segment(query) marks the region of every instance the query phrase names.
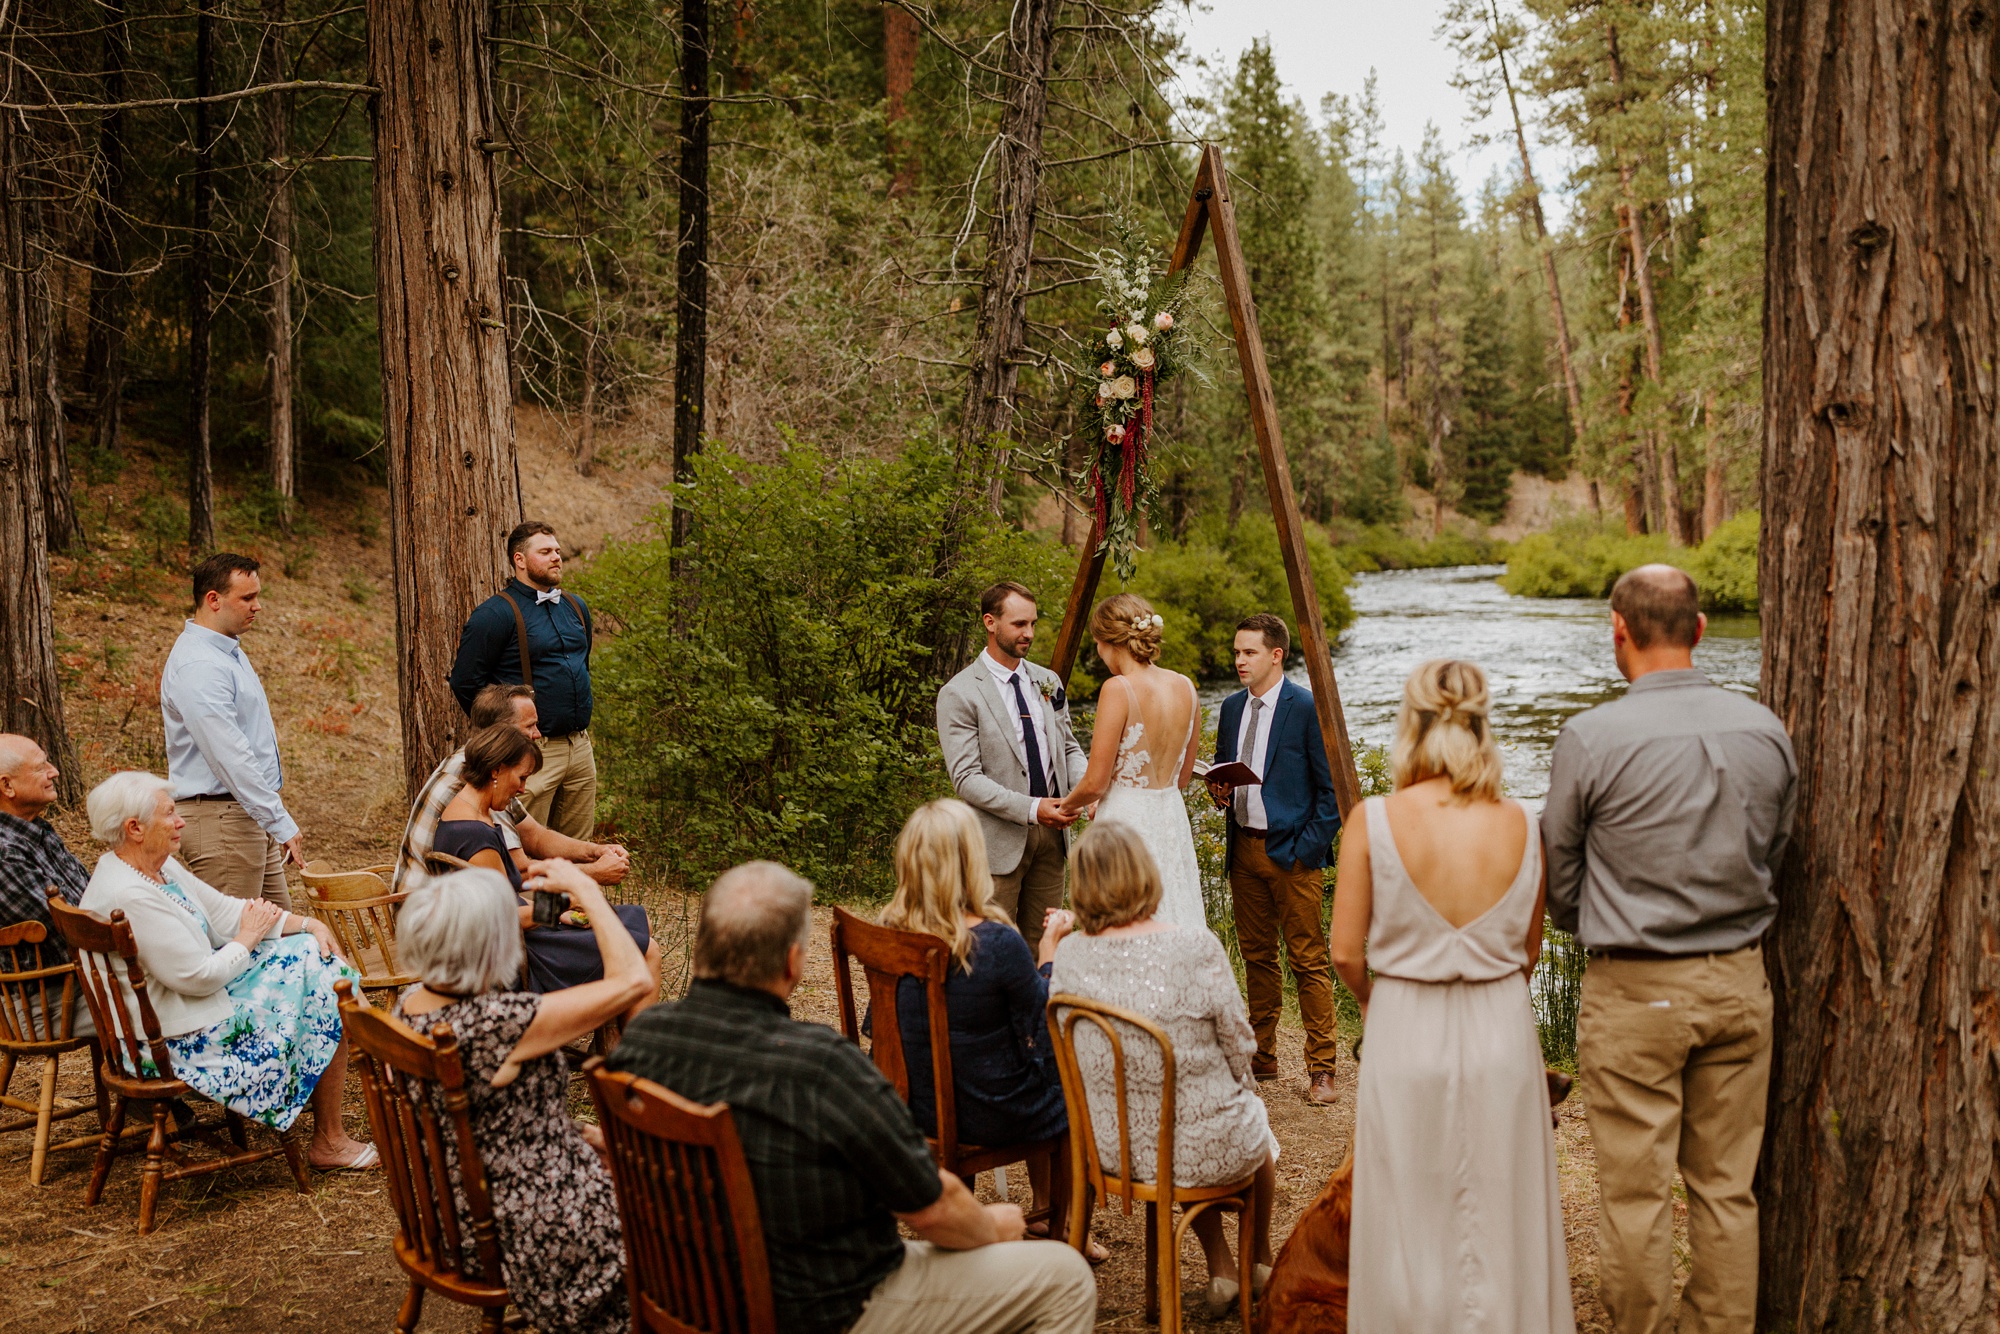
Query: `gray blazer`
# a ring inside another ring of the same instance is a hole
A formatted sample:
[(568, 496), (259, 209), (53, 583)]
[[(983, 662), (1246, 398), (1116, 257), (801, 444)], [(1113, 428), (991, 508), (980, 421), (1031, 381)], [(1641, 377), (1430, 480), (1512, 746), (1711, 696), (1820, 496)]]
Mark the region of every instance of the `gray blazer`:
[[(944, 759), (957, 796), (974, 808), (980, 818), (992, 873), (1005, 876), (1020, 865), (1029, 830), (1035, 825), (1036, 799), (1029, 795), (1027, 773), (1015, 742), (1012, 702), (1006, 699), (981, 654), (940, 690), (937, 699), (937, 726)], [(1046, 685), (1055, 698), (1045, 697), (1039, 688), (1028, 696), (1031, 707), (1042, 709), (1045, 733), (1060, 739), (1051, 761), (1057, 796), (1068, 793), (1087, 765), (1087, 758), (1071, 730), (1068, 702), (1053, 671), (1028, 662), (1026, 670), (1038, 687)]]

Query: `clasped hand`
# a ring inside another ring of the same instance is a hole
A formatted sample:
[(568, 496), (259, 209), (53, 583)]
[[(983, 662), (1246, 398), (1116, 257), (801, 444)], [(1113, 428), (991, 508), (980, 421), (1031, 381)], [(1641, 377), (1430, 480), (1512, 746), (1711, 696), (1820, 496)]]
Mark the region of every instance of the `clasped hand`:
[(1067, 810), (1062, 800), (1050, 797), (1039, 798), (1036, 810), (1036, 819), (1039, 824), (1055, 828), (1066, 828), (1078, 819), (1080, 813)]

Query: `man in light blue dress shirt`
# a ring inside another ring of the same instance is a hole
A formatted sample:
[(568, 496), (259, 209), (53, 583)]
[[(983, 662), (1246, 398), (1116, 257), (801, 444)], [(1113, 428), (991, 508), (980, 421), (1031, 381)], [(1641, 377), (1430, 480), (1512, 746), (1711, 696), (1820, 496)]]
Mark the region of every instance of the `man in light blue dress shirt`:
[(166, 661), (160, 688), (169, 776), (178, 813), (186, 822), (179, 858), (201, 881), (238, 898), (265, 898), (288, 910), (292, 907), (285, 874), (286, 861), (304, 867), (300, 829), (281, 801), (283, 777), (274, 725), (264, 687), (238, 641), (260, 612), (259, 562), (242, 554), (218, 553), (197, 564), (192, 573), (194, 611)]

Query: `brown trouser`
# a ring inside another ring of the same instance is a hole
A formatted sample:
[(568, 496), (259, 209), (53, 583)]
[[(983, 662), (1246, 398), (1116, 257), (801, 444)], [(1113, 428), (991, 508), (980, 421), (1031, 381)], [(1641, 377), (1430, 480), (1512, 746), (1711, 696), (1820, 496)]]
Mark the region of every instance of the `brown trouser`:
[(1677, 1329), (1684, 1334), (1751, 1334), (1758, 1283), (1758, 1215), (1752, 1185), (1763, 1133), (1772, 1039), (1772, 1000), (1760, 951), (1755, 945), (1732, 953), (1659, 960), (1594, 957), (1585, 972), (1578, 1023), (1579, 1070), (1596, 1160), (1600, 1197), (1598, 1286), (1616, 1334), (1660, 1334), (1677, 1326), (1673, 1319), (1672, 1177), (1677, 1164), (1687, 1191), (1691, 1274), (1682, 1294)]
[(1249, 1017), (1257, 1039), (1259, 1063), (1276, 1063), (1276, 1034), (1282, 1011), (1282, 974), (1278, 951), (1281, 932), (1296, 986), (1304, 1030), (1307, 1074), (1333, 1073), (1336, 1067), (1337, 1033), (1327, 938), (1321, 917), (1325, 872), (1323, 868), (1282, 869), (1270, 859), (1263, 839), (1251, 837), (1239, 830), (1234, 841), (1229, 879), (1237, 937), (1246, 968)]
[(528, 780), (523, 798), (529, 813), (540, 825), (578, 841), (591, 842), (595, 838), (597, 786), (594, 754), (588, 730), (541, 740), (542, 766)]
[(178, 801), (175, 808), (186, 824), (177, 858), (198, 878), (219, 891), (241, 899), (265, 898), (289, 912), (292, 906), (285, 873), (285, 852), (236, 801)]
[(993, 877), (994, 901), (1012, 917), (1032, 951), (1038, 948), (1047, 911), (1063, 905), (1066, 854), (1065, 838), (1061, 830), (1038, 824), (1029, 830), (1020, 861), (1013, 871)]

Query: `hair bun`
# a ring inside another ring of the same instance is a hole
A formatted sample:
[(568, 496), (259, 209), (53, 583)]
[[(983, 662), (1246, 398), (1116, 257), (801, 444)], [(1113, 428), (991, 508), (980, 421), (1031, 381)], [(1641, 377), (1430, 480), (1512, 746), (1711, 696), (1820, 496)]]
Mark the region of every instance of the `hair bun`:
[(1144, 599), (1134, 594), (1124, 593), (1107, 598), (1094, 608), (1089, 621), (1089, 633), (1099, 643), (1121, 645), (1142, 663), (1151, 663), (1160, 655), (1165, 621)]

